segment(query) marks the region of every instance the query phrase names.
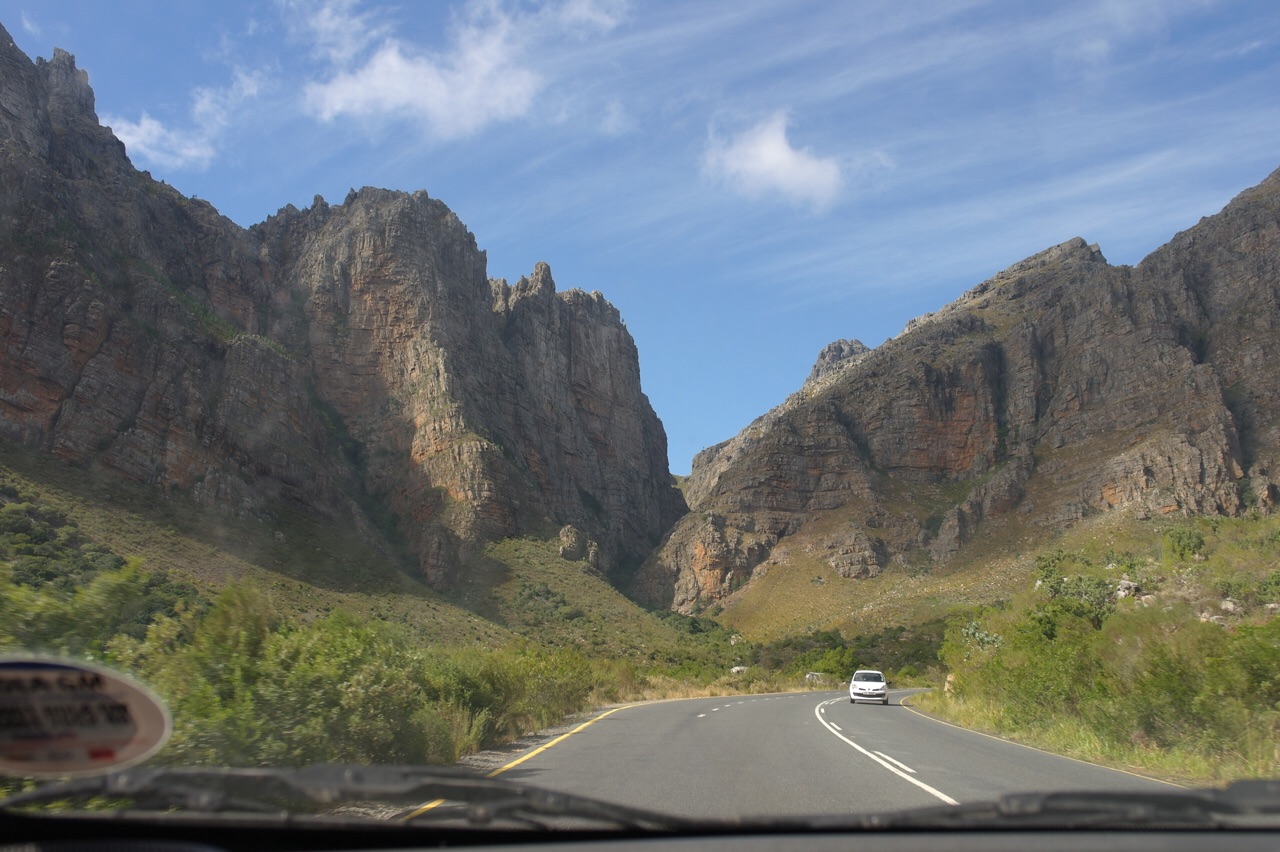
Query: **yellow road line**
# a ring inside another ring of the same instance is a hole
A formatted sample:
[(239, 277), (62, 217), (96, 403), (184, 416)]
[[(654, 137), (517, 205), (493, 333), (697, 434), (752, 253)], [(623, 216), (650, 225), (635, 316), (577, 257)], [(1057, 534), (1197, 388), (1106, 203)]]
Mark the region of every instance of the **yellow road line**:
[(632, 704), (613, 708), (581, 724), (572, 730), (511, 762), (487, 774), (486, 777), (492, 778), (522, 763), (543, 752), (598, 721), (618, 711), (636, 705)]
[(399, 819), (404, 822), (411, 821), (422, 814), (437, 807), (447, 801), (443, 799), (438, 799), (427, 803)]
[[(486, 774), (485, 778), (492, 778), (522, 763), (547, 750), (598, 721), (620, 710), (637, 705), (629, 704), (619, 706), (606, 711), (579, 725), (572, 730), (504, 765)], [(427, 803), (406, 815), (401, 817), (401, 821), (410, 821), (424, 813), (444, 803), (446, 799), (438, 799)]]

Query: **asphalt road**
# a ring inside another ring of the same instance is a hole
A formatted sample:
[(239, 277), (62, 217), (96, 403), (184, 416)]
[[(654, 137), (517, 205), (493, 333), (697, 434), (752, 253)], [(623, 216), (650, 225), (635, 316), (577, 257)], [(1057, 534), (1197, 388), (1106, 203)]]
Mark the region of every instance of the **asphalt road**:
[(820, 692), (654, 702), (615, 709), (538, 748), (514, 756), (494, 773), (508, 779), (687, 817), (713, 817), (868, 812), (987, 800), (1005, 793), (1068, 789), (1171, 790), (1170, 785), (1053, 755), (944, 724), (898, 704), (907, 690), (890, 690), (891, 705), (851, 705), (845, 692)]

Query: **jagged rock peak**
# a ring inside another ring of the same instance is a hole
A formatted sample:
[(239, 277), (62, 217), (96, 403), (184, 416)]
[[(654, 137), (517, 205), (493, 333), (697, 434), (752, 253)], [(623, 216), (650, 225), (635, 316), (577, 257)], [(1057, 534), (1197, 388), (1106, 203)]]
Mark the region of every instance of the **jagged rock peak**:
[(59, 48), (55, 48), (52, 60), (46, 62), (43, 58), (36, 61), (37, 68), (44, 72), (49, 83), (51, 111), (57, 116), (92, 116), (96, 122), (95, 100), (94, 94), (90, 86), (87, 72), (76, 67), (75, 56)]
[(555, 293), (556, 287), (549, 264), (543, 262), (537, 262), (530, 277), (522, 276), (514, 287), (513, 297), (517, 299), (525, 297), (541, 298), (545, 301), (549, 301)]
[(1069, 267), (1080, 264), (1108, 264), (1097, 244), (1088, 244), (1082, 237), (1076, 237), (1065, 242), (1042, 251), (1023, 260), (998, 273), (991, 279), (968, 292), (981, 291), (984, 286), (1013, 278), (1031, 271), (1050, 266)]
[[(61, 48), (55, 48), (52, 59), (38, 58), (34, 63), (21, 51), (5, 28), (0, 25), (0, 110), (5, 116), (5, 123), (18, 122), (26, 124), (28, 134), (38, 133), (48, 124), (62, 132), (72, 127), (96, 138), (100, 145), (108, 140), (111, 147), (124, 148), (99, 122), (95, 109), (95, 97), (86, 71), (77, 67), (75, 57)], [(38, 156), (47, 156), (49, 150), (42, 144), (29, 145), (36, 139), (32, 137), (24, 140)]]
[(1280, 358), (1280, 171), (1133, 266), (1111, 266), (1096, 246), (1075, 238), (1014, 264), (935, 313), (910, 323), (904, 333), (799, 392), (730, 440), (698, 455), (684, 489), (690, 508), (636, 583), (653, 602), (693, 613), (717, 601), (749, 600), (753, 577), (822, 561), (843, 578), (930, 564), (978, 565), (993, 538), (1032, 540), (1098, 513), (1120, 511), (1142, 518), (1280, 510), (1280, 373), (1265, 367)]
[(93, 95), (85, 72), (76, 68), (74, 56), (61, 50), (56, 50), (52, 62), (41, 59), (35, 64), (17, 47), (7, 30), (0, 26), (0, 138), (14, 139), (31, 155), (44, 158), (50, 155), (51, 129), (73, 126), (97, 125)]
[[(956, 300), (935, 312), (927, 313), (909, 321), (898, 337), (903, 336), (959, 310), (971, 307), (976, 302), (1002, 288), (1016, 287), (1024, 283), (1028, 276), (1051, 269), (1070, 270), (1093, 264), (1101, 268), (1110, 267), (1097, 244), (1089, 244), (1082, 238), (1076, 237), (1031, 256), (1012, 265), (967, 291)], [(1005, 293), (1015, 297), (1021, 293)]]
[(857, 339), (842, 339), (828, 344), (820, 353), (805, 383), (808, 385), (833, 373), (872, 350)]
[(538, 261), (531, 275), (522, 277), (512, 286), (504, 278), (488, 279), (493, 298), (493, 312), (506, 314), (520, 304), (537, 305), (546, 310), (555, 299), (572, 309), (588, 312), (602, 322), (624, 326), (620, 312), (599, 290), (589, 292), (576, 288), (558, 292), (549, 263)]
[[(604, 297), (575, 290), (557, 295), (549, 267), (542, 263), (515, 288), (487, 279), (485, 254), (449, 207), (427, 195), (364, 187), (333, 206), (318, 195), (304, 211), (289, 205), (248, 231), (132, 167), (120, 142), (96, 120), (88, 78), (63, 51), (48, 62), (32, 63), (0, 28), (0, 215), (16, 247), (0, 262), (0, 438), (45, 450), (69, 461), (161, 487), (219, 511), (265, 517), (283, 505), (331, 519), (378, 543), (388, 516), (424, 578), (442, 586), (458, 579), (488, 541), (572, 525), (596, 544), (591, 564), (617, 582), (625, 581), (686, 507), (667, 470), (666, 434), (642, 391), (634, 340)], [(513, 309), (494, 307), (500, 293)]]

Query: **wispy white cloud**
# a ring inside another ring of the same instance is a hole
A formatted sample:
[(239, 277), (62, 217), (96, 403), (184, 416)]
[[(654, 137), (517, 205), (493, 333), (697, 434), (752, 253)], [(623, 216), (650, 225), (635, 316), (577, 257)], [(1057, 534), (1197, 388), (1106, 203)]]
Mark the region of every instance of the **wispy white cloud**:
[(788, 116), (780, 111), (729, 139), (719, 139), (713, 131), (703, 157), (703, 173), (748, 197), (777, 194), (797, 203), (806, 204), (819, 211), (829, 208), (840, 196), (844, 178), (840, 164), (834, 157), (819, 157), (806, 148), (795, 148), (787, 138)]
[(360, 10), (360, 0), (325, 0), (321, 2), (309, 2), (305, 0), (281, 0), (280, 4), (284, 19), (296, 37), (306, 41), (317, 56), (328, 62), (342, 64), (350, 62), (372, 44), (389, 37), (392, 31), (389, 25), (378, 22), (373, 14)]
[(38, 22), (31, 18), (28, 13), (24, 11), (21, 15), (21, 24), (25, 32), (33, 36), (38, 37), (42, 35), (42, 29)]
[(627, 0), (564, 0), (564, 2), (547, 4), (542, 12), (554, 25), (568, 29), (578, 29), (583, 35), (595, 32), (610, 31), (618, 26), (625, 20), (627, 13)]
[(396, 39), (385, 39), (359, 67), (339, 72), (326, 82), (308, 85), (305, 100), (314, 114), (327, 122), (341, 116), (401, 116), (425, 121), (434, 135), (446, 139), (467, 136), (489, 123), (526, 114), (543, 83), (539, 74), (517, 64), (513, 22), (499, 12), (488, 20), (467, 22), (459, 31), (453, 49), (444, 56), (429, 56)]
[(187, 130), (176, 130), (168, 127), (144, 111), (137, 121), (107, 115), (103, 117), (103, 121), (125, 145), (127, 150), (134, 159), (140, 157), (151, 164), (170, 169), (206, 169), (216, 154), (216, 150), (210, 141), (198, 132)]
[(1159, 55), (1150, 48), (1168, 39), (1173, 20), (1212, 6), (1215, 0), (1095, 0), (1091, 3), (1063, 7), (1058, 14), (1046, 20), (1052, 27), (1042, 34), (1062, 72), (1068, 74), (1082, 74), (1086, 79), (1097, 80), (1104, 79), (1117, 63), (1131, 62), (1133, 58), (1132, 46), (1137, 43), (1145, 44), (1148, 55)]
[(419, 122), (437, 139), (456, 139), (472, 135), (488, 125), (527, 115), (548, 80), (533, 68), (529, 57), (536, 45), (562, 37), (609, 31), (622, 21), (626, 6), (616, 0), (567, 0), (543, 5), (530, 12), (498, 2), (471, 2), (455, 20), (450, 42), (444, 52), (433, 52), (394, 36), (367, 16), (353, 0), (337, 0), (317, 6), (305, 26), (329, 62), (325, 80), (309, 84), (305, 90), (306, 109), (325, 122), (345, 117), (404, 119)]
[(262, 84), (261, 75), (236, 70), (232, 83), (224, 88), (200, 87), (193, 92), (190, 113), (191, 124), (182, 128), (169, 126), (144, 111), (136, 122), (120, 116), (104, 115), (103, 121), (125, 145), (131, 157), (140, 158), (150, 164), (169, 169), (206, 170), (217, 155), (216, 141), (245, 103), (258, 95)]

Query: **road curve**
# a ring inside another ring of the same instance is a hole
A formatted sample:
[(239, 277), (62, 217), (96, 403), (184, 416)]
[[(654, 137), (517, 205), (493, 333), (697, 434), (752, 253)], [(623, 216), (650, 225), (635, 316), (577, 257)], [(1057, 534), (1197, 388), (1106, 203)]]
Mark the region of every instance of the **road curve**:
[(615, 709), (563, 737), (511, 759), (494, 773), (506, 779), (688, 817), (717, 817), (869, 812), (987, 800), (1005, 793), (1052, 790), (1170, 790), (1160, 782), (1058, 756), (950, 726), (900, 705), (899, 700), (909, 690), (891, 690), (891, 705), (850, 705), (846, 693), (816, 692), (652, 702)]

